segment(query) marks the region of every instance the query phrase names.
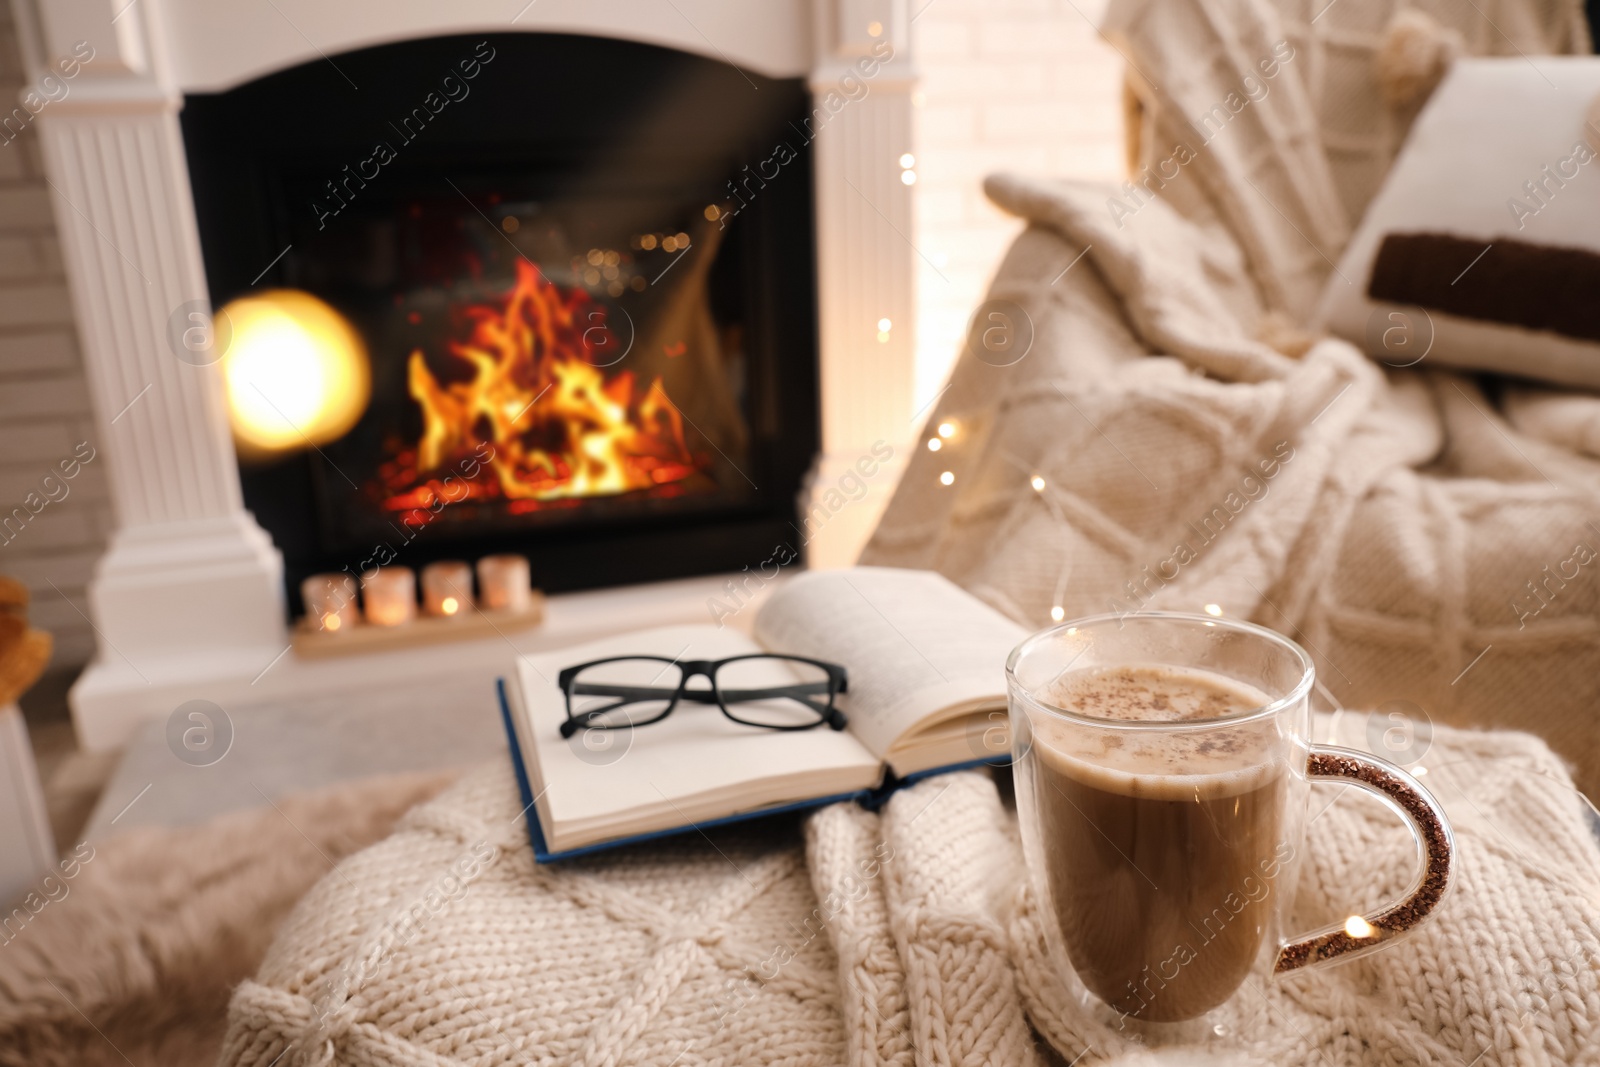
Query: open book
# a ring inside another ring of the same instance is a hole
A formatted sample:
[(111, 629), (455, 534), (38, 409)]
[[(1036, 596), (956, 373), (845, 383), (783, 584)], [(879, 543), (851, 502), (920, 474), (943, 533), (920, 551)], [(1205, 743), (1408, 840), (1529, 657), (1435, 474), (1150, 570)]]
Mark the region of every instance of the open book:
[[(1009, 652), (1027, 635), (1023, 629), (946, 579), (932, 572), (878, 568), (806, 573), (785, 583), (761, 609), (754, 622), (754, 639), (734, 629), (707, 624), (642, 630), (550, 654), (518, 658), (514, 675), (501, 683), (502, 705), (536, 854), (542, 862), (636, 839), (869, 793), (895, 783), (1007, 756), (1004, 665)], [(848, 670), (848, 690), (836, 699), (848, 727), (781, 732), (732, 722), (714, 703), (682, 702), (662, 721), (630, 729), (581, 731), (562, 737), (567, 705), (556, 680), (563, 668), (612, 656), (651, 655), (676, 660), (714, 660), (762, 651), (795, 655), (842, 665)]]

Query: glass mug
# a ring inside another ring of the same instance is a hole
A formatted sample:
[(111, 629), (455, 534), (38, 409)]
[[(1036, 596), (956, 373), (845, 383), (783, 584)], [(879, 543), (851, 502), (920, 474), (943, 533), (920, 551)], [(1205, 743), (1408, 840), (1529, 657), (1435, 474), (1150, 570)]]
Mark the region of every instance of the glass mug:
[[(1414, 930), (1438, 905), (1452, 881), (1453, 842), (1443, 811), (1411, 775), (1365, 753), (1311, 743), (1309, 699), (1314, 665), (1299, 645), (1263, 627), (1201, 615), (1137, 613), (1090, 617), (1054, 627), (1025, 640), (1008, 658), (1007, 673), (1017, 801), (1027, 859), (1052, 955), (1065, 983), (1115, 1012), (1118, 1023), (1176, 1023), (1199, 1018), (1226, 1002), (1268, 953), (1273, 977), (1365, 954)], [(1422, 848), (1423, 868), (1402, 901), (1302, 936), (1283, 931), (1305, 848), (1309, 785), (1313, 779), (1336, 779), (1373, 790), (1407, 818)]]

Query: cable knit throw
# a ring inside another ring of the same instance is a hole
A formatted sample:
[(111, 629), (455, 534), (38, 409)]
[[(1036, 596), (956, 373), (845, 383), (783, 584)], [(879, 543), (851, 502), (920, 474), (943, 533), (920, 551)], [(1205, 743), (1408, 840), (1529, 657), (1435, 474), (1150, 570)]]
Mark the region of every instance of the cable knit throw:
[[(1441, 728), (1433, 734), (1425, 779), (1451, 812), (1460, 855), (1460, 881), (1436, 918), (1412, 939), (1357, 962), (1273, 984), (1254, 976), (1223, 1011), (1237, 1037), (1196, 1062), (1177, 1049), (1148, 1058), (1122, 1033), (1078, 1013), (1049, 966), (1024, 876), (1015, 820), (988, 775), (970, 772), (932, 779), (895, 796), (879, 815), (847, 803), (821, 810), (802, 824), (782, 820), (699, 833), (552, 866), (534, 865), (509, 767), (490, 766), (409, 815), (390, 839), (340, 863), (286, 920), (258, 975), (235, 991), (224, 1067), (339, 1063), (361, 1067), (486, 1067), (505, 1064), (683, 1067), (750, 1064), (965, 1067), (1046, 1064), (1050, 1047), (1065, 1062), (1276, 1064), (1327, 1067), (1415, 1064), (1491, 1067), (1600, 1063), (1600, 858), (1577, 794), (1549, 750), (1525, 734), (1469, 734)], [(1398, 895), (1414, 872), (1411, 840), (1393, 813), (1358, 794), (1314, 789), (1311, 860), (1302, 877), (1295, 922), (1308, 928)]]
[[(1429, 369), (1384, 367), (1341, 340), (1313, 338), (1296, 318), (1307, 295), (1331, 283), (1346, 226), (1301, 76), (1309, 54), (1296, 53), (1228, 123), (1164, 184), (1143, 190), (991, 177), (990, 199), (1029, 223), (1000, 268), (986, 304), (1032, 331), (1025, 357), (963, 351), (929, 422), (961, 428), (937, 453), (917, 448), (861, 562), (935, 569), (1028, 626), (1111, 610), (1203, 610), (1208, 604), (1288, 633), (1311, 651), (1327, 690), (1346, 707), (1383, 708), (1414, 720), (1532, 730), (1575, 765), (1579, 786), (1600, 796), (1600, 460), (1600, 398), (1567, 390), (1505, 385)], [(1159, 4), (1113, 3), (1108, 17), (1134, 66), (1162, 79), (1168, 116), (1204, 116), (1284, 33), (1261, 4), (1166, 0)]]

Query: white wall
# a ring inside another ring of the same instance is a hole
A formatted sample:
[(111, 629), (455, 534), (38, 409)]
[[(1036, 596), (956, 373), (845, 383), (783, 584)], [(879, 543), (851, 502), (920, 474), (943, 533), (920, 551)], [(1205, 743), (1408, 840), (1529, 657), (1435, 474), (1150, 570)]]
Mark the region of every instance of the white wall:
[[(8, 143), (0, 136), (0, 519), (13, 513), (80, 441), (96, 443), (47, 185), (39, 158), (37, 129), (30, 125)], [(103, 462), (91, 462), (70, 482), (60, 503), (50, 502), (11, 540), (0, 532), (0, 572), (21, 579), (32, 591), (31, 622), (55, 635), (55, 666), (84, 664), (93, 654), (94, 634), (79, 609), (87, 612), (84, 591), (92, 566), (102, 551), (112, 521)], [(25, 78), (10, 4), (0, 3), (0, 117), (15, 107)]]
[(1122, 180), (1121, 58), (1095, 31), (1106, 0), (909, 0), (916, 16), (911, 29), (922, 82), (916, 117), (916, 244), (926, 260), (918, 259), (917, 406), (925, 404), (940, 388), (961, 345), (967, 321), (1021, 223), (992, 207), (980, 189), (983, 176), (1001, 170), (1037, 176)]

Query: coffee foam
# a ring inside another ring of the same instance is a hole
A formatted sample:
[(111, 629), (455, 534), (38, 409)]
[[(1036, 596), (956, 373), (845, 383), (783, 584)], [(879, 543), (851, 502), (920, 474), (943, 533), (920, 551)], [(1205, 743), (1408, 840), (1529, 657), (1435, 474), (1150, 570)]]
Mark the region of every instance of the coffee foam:
[[(1111, 668), (1092, 668), (1059, 676), (1032, 694), (1040, 703), (1106, 722), (1098, 728), (1042, 714), (1033, 716), (1034, 753), (1057, 771), (1090, 786), (1121, 795), (1180, 800), (1198, 800), (1237, 795), (1258, 788), (1283, 772), (1288, 747), (1276, 715), (1231, 727), (1220, 723), (1206, 729), (1182, 729), (1186, 721), (1223, 719), (1252, 711), (1272, 702), (1268, 695), (1247, 683), (1205, 670), (1153, 665), (1129, 665)], [(1118, 729), (1121, 723), (1172, 723), (1174, 730)]]

